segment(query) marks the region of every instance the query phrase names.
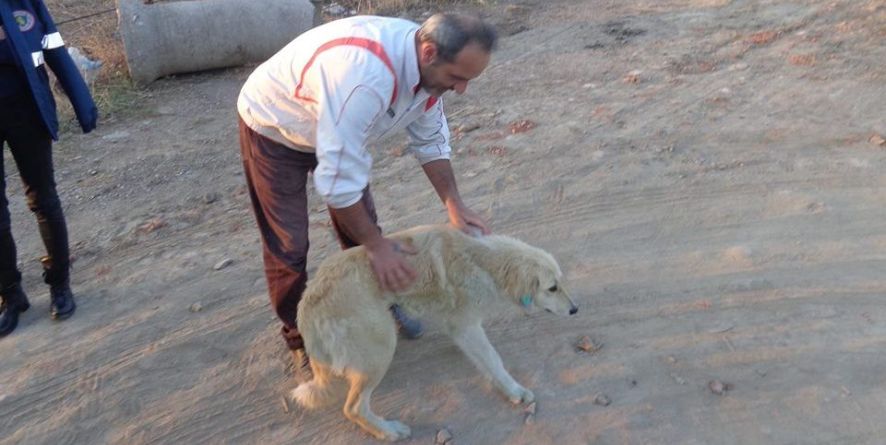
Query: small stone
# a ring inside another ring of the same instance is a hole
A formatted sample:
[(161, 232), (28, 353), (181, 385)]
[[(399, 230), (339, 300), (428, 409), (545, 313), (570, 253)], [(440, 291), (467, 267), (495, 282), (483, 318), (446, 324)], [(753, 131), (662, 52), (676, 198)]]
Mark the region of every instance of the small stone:
[(189, 309), (192, 313), (200, 312), (202, 309), (202, 305), (198, 302), (192, 304)]
[(482, 126), (476, 123), (466, 123), (468, 124), (463, 124), (458, 127), (458, 130), (462, 133), (468, 133), (478, 129)]
[(498, 157), (502, 157), (506, 155), (507, 153), (507, 148), (497, 145), (489, 147), (487, 151), (492, 155)]
[(211, 193), (204, 194), (202, 197), (202, 201), (206, 204), (211, 204), (215, 202), (220, 198), (220, 194), (216, 192), (209, 192)]
[(453, 437), (451, 433), (444, 427), (437, 432), (435, 440), (435, 444), (444, 445), (449, 444)]
[(676, 382), (681, 385), (685, 385), (687, 383), (686, 380), (681, 377), (680, 376), (673, 373), (670, 374), (670, 375), (675, 381)]
[(512, 121), (509, 125), (510, 132), (513, 134), (523, 133), (528, 131), (536, 127), (537, 125), (536, 123), (530, 120), (523, 119), (523, 120)]
[(225, 268), (233, 264), (233, 260), (229, 258), (225, 258), (217, 263), (213, 266), (213, 269), (217, 271)]
[(886, 141), (883, 137), (878, 134), (875, 134), (870, 137), (869, 142), (875, 145), (882, 146), (886, 145)]
[(103, 136), (102, 139), (106, 140), (107, 141), (116, 141), (128, 138), (130, 135), (128, 132), (124, 131), (120, 130), (122, 131), (117, 131)]
[(151, 233), (161, 228), (166, 226), (166, 222), (161, 218), (158, 217), (148, 220), (138, 227), (138, 232), (146, 234)]
[(667, 362), (671, 364), (675, 364), (677, 361), (677, 359), (673, 356), (667, 356), (666, 359)]
[(281, 396), (280, 400), (283, 407), (284, 413), (287, 413), (288, 415), (289, 411), (290, 411), (288, 402), (285, 397)]
[(602, 348), (602, 344), (598, 344), (593, 341), (587, 336), (582, 336), (578, 341), (575, 346), (578, 350), (583, 351), (589, 353), (593, 353), (598, 351)]
[(643, 72), (639, 70), (633, 70), (629, 72), (628, 72), (623, 79), (624, 82), (627, 83), (631, 84), (635, 84), (640, 82), (640, 74)]
[(725, 395), (726, 392), (731, 389), (731, 385), (727, 383), (724, 383), (718, 380), (711, 380), (708, 385), (709, 389), (715, 394), (720, 395)]
[(810, 66), (815, 65), (816, 59), (814, 55), (808, 54), (795, 54), (788, 57), (788, 62), (793, 65), (800, 66)]
[(536, 412), (537, 405), (535, 404), (538, 402), (531, 402), (524, 410), (524, 412), (530, 414), (534, 415)]
[(595, 397), (594, 402), (595, 404), (601, 406), (609, 406), (611, 403), (611, 399), (607, 396), (604, 394), (599, 394)]

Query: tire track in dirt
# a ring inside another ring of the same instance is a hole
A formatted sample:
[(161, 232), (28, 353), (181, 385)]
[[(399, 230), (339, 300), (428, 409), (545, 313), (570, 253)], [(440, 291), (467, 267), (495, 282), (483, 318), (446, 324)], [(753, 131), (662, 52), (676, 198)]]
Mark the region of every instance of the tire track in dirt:
[(818, 178), (774, 181), (760, 183), (728, 184), (707, 184), (695, 187), (667, 187), (636, 190), (613, 190), (597, 195), (598, 199), (582, 199), (572, 196), (568, 199), (574, 204), (545, 213), (543, 221), (533, 212), (520, 212), (499, 224), (506, 229), (519, 228), (521, 232), (544, 226), (572, 224), (576, 221), (587, 221), (589, 216), (639, 208), (648, 209), (655, 205), (676, 207), (682, 203), (706, 200), (723, 200), (727, 198), (735, 200), (751, 196), (763, 196), (776, 188), (793, 187), (803, 187), (813, 189), (827, 184), (829, 190), (868, 188), (870, 184), (865, 178), (857, 177), (849, 179), (844, 176), (819, 177)]

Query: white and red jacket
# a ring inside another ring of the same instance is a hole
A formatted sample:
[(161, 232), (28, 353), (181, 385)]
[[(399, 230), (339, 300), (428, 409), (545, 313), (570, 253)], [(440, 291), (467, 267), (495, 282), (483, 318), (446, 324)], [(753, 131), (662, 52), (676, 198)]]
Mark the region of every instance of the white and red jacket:
[(409, 148), (420, 163), (450, 158), (448, 125), (440, 102), (419, 87), (420, 76), (415, 41), (418, 25), (407, 20), (383, 17), (357, 16), (328, 23), (302, 34), (255, 70), (246, 81), (238, 99), (238, 111), (246, 125), (261, 135), (296, 150), (317, 153), (318, 165), (314, 172), (315, 188), (332, 208), (342, 208), (357, 203), (369, 181), (372, 161), (367, 145), (394, 131), (406, 128), (411, 140)]

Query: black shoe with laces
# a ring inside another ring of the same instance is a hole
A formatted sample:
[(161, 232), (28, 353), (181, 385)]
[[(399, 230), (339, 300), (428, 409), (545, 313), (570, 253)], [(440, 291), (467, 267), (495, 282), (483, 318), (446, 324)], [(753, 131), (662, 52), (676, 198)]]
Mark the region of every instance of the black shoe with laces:
[(18, 324), (19, 315), (30, 307), (27, 297), (19, 284), (15, 284), (4, 289), (0, 290), (0, 297), (2, 297), (2, 302), (0, 302), (0, 337), (6, 336), (15, 330)]

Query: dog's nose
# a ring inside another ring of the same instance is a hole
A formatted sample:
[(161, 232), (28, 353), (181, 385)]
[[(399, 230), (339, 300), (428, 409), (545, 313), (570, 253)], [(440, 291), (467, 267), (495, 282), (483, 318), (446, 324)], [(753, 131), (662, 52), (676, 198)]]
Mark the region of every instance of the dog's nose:
[(578, 308), (576, 306), (572, 306), (569, 312), (570, 315), (573, 315), (577, 313), (578, 312)]

